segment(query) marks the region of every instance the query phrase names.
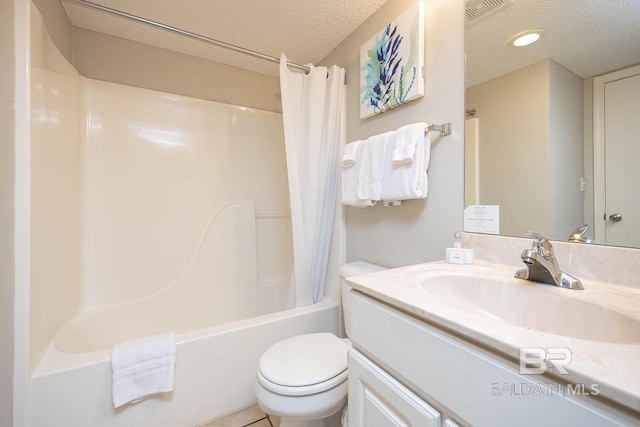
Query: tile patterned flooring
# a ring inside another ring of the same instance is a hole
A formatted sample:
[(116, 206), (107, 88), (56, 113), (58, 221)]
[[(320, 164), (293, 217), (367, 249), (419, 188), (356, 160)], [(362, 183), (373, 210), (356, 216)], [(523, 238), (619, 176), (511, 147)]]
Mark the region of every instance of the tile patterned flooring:
[(279, 427), (280, 421), (278, 417), (273, 416), (269, 416), (262, 411), (256, 404), (252, 406), (244, 409), (224, 417), (201, 425), (200, 427)]

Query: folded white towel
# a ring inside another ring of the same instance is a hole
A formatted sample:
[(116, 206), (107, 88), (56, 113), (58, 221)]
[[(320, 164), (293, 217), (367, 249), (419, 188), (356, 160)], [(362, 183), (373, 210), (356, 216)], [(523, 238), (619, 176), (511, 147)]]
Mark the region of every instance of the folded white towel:
[(347, 162), (343, 156), (342, 167), (342, 204), (358, 207), (366, 207), (375, 205), (376, 201), (358, 199), (357, 192), (361, 161), (362, 145), (362, 141), (358, 140), (345, 146), (345, 156), (349, 153)]
[(393, 134), (395, 140), (395, 144), (393, 150), (393, 162), (398, 163), (408, 163), (413, 161), (416, 148), (416, 144), (424, 138), (427, 127), (427, 123), (416, 123), (401, 127), (395, 132)]
[(349, 167), (355, 165), (357, 161), (357, 156), (359, 149), (360, 145), (362, 141), (358, 140), (358, 141), (353, 142), (346, 145), (344, 151), (342, 162), (342, 167)]
[(361, 163), (360, 168), (357, 192), (358, 199), (376, 201), (381, 200), (381, 195), (386, 144), (387, 138), (392, 132), (390, 132), (373, 136), (364, 141), (362, 145)]
[[(428, 183), (427, 170), (430, 157), (430, 140), (429, 136), (423, 133), (420, 139), (415, 145), (415, 149), (413, 161), (406, 163), (397, 163), (392, 160), (394, 155), (390, 154), (385, 155), (383, 181), (381, 193), (381, 199), (385, 201), (391, 201), (426, 198), (428, 191)], [(394, 151), (394, 139), (392, 136), (389, 140), (387, 153)]]
[(127, 403), (143, 399), (152, 394), (172, 391), (174, 384), (174, 374), (176, 357), (175, 344), (175, 336), (172, 332), (123, 343), (115, 346), (112, 353), (112, 395), (114, 407), (117, 408)]

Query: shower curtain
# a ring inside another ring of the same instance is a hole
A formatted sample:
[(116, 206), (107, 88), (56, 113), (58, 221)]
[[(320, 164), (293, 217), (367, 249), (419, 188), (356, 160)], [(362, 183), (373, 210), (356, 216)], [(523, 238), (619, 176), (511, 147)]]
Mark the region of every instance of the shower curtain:
[(317, 302), (323, 298), (333, 231), (340, 167), (340, 157), (345, 140), (345, 100), (344, 69), (334, 66), (328, 68), (311, 66), (308, 74), (289, 70), (283, 53), (280, 62), (280, 74), (285, 142), (288, 173), (293, 238), (294, 260), (289, 297), (289, 307), (299, 307)]

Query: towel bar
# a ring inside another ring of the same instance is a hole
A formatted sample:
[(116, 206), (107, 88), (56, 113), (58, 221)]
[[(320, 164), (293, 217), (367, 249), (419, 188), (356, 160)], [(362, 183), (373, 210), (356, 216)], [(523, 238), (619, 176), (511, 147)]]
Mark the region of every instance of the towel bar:
[(439, 125), (433, 124), (428, 126), (427, 128), (427, 132), (434, 131), (440, 132), (442, 136), (452, 135), (451, 134), (451, 123), (446, 123)]

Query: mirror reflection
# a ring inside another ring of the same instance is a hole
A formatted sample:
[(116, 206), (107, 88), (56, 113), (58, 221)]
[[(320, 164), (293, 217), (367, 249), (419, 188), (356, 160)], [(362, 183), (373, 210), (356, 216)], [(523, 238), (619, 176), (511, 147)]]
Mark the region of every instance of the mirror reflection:
[[(634, 144), (640, 134), (640, 29), (640, 2), (633, 0), (467, 0), (465, 39), (466, 58), (465, 205), (499, 205), (500, 235), (524, 236), (529, 229), (555, 240), (581, 239), (590, 243), (640, 247), (640, 144)], [(524, 33), (539, 33), (538, 40), (531, 44), (519, 47), (514, 45), (515, 36)]]

